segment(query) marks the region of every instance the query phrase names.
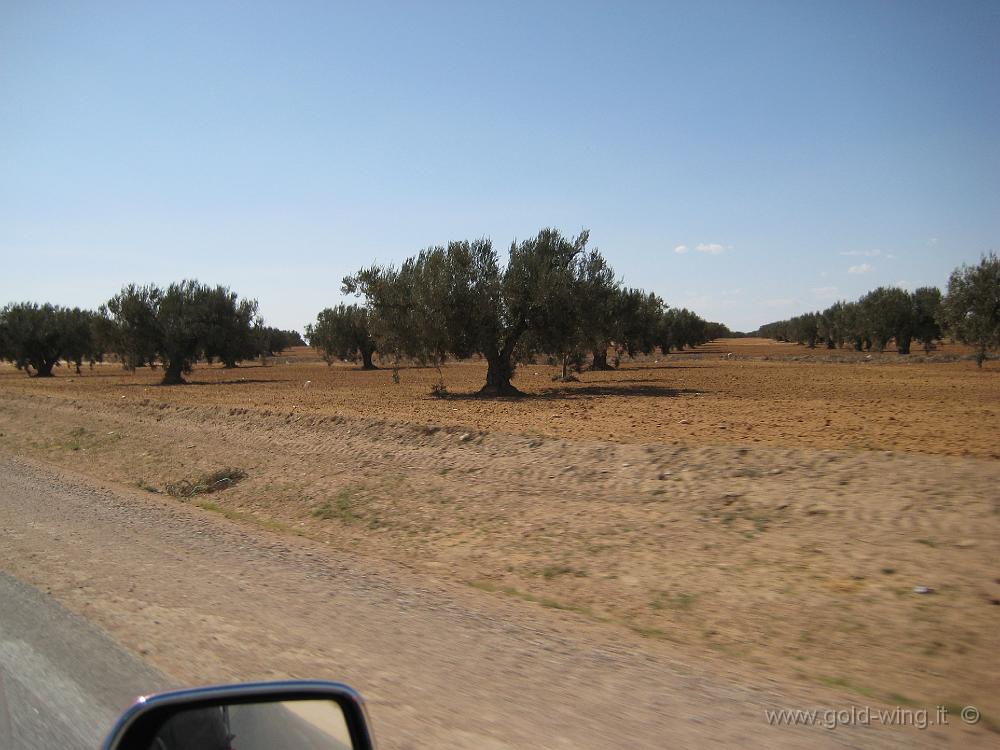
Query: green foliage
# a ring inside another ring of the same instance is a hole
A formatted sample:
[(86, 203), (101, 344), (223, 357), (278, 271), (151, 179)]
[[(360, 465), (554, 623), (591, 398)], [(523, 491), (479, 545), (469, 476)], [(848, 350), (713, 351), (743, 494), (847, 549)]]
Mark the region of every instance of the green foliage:
[(236, 293), (223, 286), (213, 288), (196, 286), (194, 293), (195, 304), (200, 308), (199, 314), (202, 319), (201, 342), (201, 355), (211, 362), (215, 359), (221, 360), (228, 369), (236, 367), (238, 361), (254, 358), (260, 354), (260, 337), (254, 329), (258, 321), (256, 300), (239, 299)]
[(325, 361), (329, 364), (338, 359), (342, 360), (361, 361), (364, 369), (376, 369), (371, 358), (378, 348), (372, 335), (370, 315), (368, 309), (355, 305), (340, 304), (336, 308), (326, 308), (318, 314), (316, 324), (306, 326), (306, 335), (310, 345), (320, 350)]
[(74, 365), (77, 375), (81, 372), (82, 363), (87, 360), (91, 365), (103, 360), (103, 343), (100, 339), (98, 322), (99, 316), (92, 311), (73, 308), (64, 310), (63, 324), (65, 335), (63, 353), (63, 358)]
[(297, 331), (280, 329), (260, 324), (254, 326), (254, 332), (257, 353), (261, 356), (275, 356), (287, 349), (296, 346), (305, 346), (305, 341)]
[(126, 286), (101, 309), (102, 317), (101, 330), (110, 350), (115, 352), (129, 369), (159, 361), (165, 369), (163, 384), (183, 384), (183, 374), (190, 372), (195, 361), (201, 357), (219, 358), (228, 366), (235, 366), (237, 361), (255, 356), (258, 351), (255, 332), (257, 301), (241, 300), (225, 286), (210, 287), (191, 280), (171, 284), (165, 291), (154, 285), (140, 287), (134, 284)]
[(910, 346), (915, 330), (915, 310), (912, 297), (907, 291), (896, 287), (880, 287), (864, 295), (859, 301), (861, 313), (866, 323), (866, 329), (877, 350), (882, 352), (890, 341), (895, 339), (898, 352), (902, 354), (909, 354)]
[(582, 370), (586, 355), (601, 348), (606, 349), (618, 326), (616, 303), (619, 293), (613, 271), (598, 250), (583, 251), (583, 245), (570, 274), (558, 275), (559, 287), (551, 290), (559, 308), (547, 317), (547, 327), (535, 328), (532, 339), (542, 351), (556, 355), (563, 363), (563, 379), (568, 378), (568, 369), (571, 365), (578, 372)]
[(828, 349), (833, 349), (843, 345), (845, 340), (844, 317), (844, 302), (837, 302), (836, 304), (818, 314), (816, 318), (817, 334), (818, 338), (825, 343)]
[[(662, 352), (666, 355), (671, 349), (682, 350), (685, 346), (692, 348), (707, 342), (715, 336), (710, 336), (709, 323), (693, 312), (684, 308), (668, 308), (662, 314), (657, 335), (657, 342)], [(717, 327), (721, 324), (712, 324)]]
[(868, 293), (855, 302), (839, 301), (821, 312), (809, 313), (761, 326), (756, 334), (782, 341), (789, 341), (813, 347), (822, 342), (831, 350), (848, 344), (858, 351), (874, 348), (882, 352), (890, 341), (895, 340), (898, 352), (905, 355), (910, 353), (911, 342), (916, 338), (928, 352), (941, 335), (941, 329), (937, 321), (941, 302), (940, 290), (932, 287), (923, 287), (911, 293), (897, 287), (880, 287)]
[(157, 316), (162, 291), (154, 286), (140, 286), (130, 284), (100, 309), (102, 319), (98, 325), (109, 352), (116, 353), (126, 369), (133, 371), (137, 368), (155, 363), (164, 338), (162, 328)]
[[(542, 354), (563, 365), (563, 379), (572, 365), (578, 371), (592, 352), (594, 370), (607, 368), (608, 349), (613, 346), (618, 360), (624, 351), (631, 355), (700, 344), (729, 332), (723, 325), (706, 322), (691, 311), (667, 309), (659, 296), (636, 289), (622, 289), (607, 261), (597, 249), (588, 249), (588, 232), (567, 238), (554, 229), (544, 229), (532, 238), (512, 244), (504, 267), (490, 240), (458, 241), (421, 251), (398, 266), (372, 266), (344, 279), (344, 291), (365, 296), (370, 314), (368, 330), (384, 356), (441, 364), (448, 355), (461, 359), (477, 353), (487, 360), (487, 376), (482, 395), (515, 395), (520, 392), (510, 384), (517, 363)], [(319, 324), (309, 332), (311, 340), (321, 340)], [(332, 345), (329, 351), (336, 353), (343, 349)]]
[(977, 364), (981, 366), (988, 350), (1000, 349), (1000, 258), (993, 252), (983, 256), (978, 266), (964, 265), (954, 271), (949, 279), (947, 293), (940, 307), (939, 318), (943, 326), (958, 340), (977, 347)]
[(405, 261), (400, 268), (372, 266), (344, 280), (344, 292), (364, 294), (372, 314), (374, 334), (383, 352), (439, 363), (448, 355), (463, 358), (479, 352), (488, 362), (487, 381), (481, 392), (487, 395), (515, 395), (519, 393), (510, 383), (517, 360), (529, 357), (538, 350), (564, 353), (590, 335), (579, 319), (580, 298), (586, 296), (581, 280), (591, 274), (594, 295), (603, 283), (602, 259), (596, 253), (586, 254), (587, 232), (566, 239), (557, 230), (545, 229), (533, 238), (511, 245), (507, 266), (502, 269), (491, 240), (459, 241), (428, 249)]
[(941, 312), (942, 296), (940, 290), (935, 287), (922, 287), (915, 290), (912, 295), (914, 310), (914, 336), (923, 346), (926, 353), (933, 348), (934, 342), (940, 339), (942, 334), (939, 318)]
[(101, 357), (94, 313), (76, 308), (64, 308), (48, 304), (19, 303), (7, 305), (0, 313), (0, 358), (12, 361), (18, 368), (41, 377), (49, 377), (60, 359), (75, 363), (78, 373), (83, 360), (98, 361)]
[(610, 310), (594, 349), (593, 369), (609, 369), (607, 361), (607, 351), (610, 345), (614, 347), (616, 361), (620, 361), (622, 354), (633, 357), (640, 353), (650, 354), (658, 344), (662, 326), (665, 308), (663, 300), (656, 295), (637, 288), (615, 288), (612, 297)]

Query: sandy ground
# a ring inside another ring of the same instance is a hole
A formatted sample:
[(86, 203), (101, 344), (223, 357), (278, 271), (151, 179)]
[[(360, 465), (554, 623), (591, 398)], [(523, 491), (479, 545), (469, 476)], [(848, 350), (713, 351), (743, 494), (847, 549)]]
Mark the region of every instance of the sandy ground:
[[(692, 747), (829, 748), (987, 748), (996, 744), (993, 729), (961, 721), (960, 707), (880, 706), (872, 698), (844, 695), (843, 687), (777, 679), (766, 671), (723, 656), (694, 658), (676, 645), (611, 628), (576, 613), (539, 607), (515, 599), (484, 597), (480, 592), (328, 545), (228, 521), (217, 514), (98, 483), (77, 474), (0, 456), (1, 567), (34, 584), (103, 629), (181, 684), (293, 677), (324, 677), (350, 681), (366, 695), (381, 747), (395, 750), (446, 747), (459, 749)], [(73, 654), (91, 643), (71, 629), (42, 653), (64, 650), (70, 667), (86, 668), (88, 654)], [(815, 723), (791, 725), (767, 719), (767, 711), (811, 711)], [(100, 685), (108, 676), (94, 673), (86, 682)], [(64, 716), (67, 706), (53, 705), (52, 712)]]
[[(93, 401), (227, 407), (296, 414), (349, 416), (564, 438), (697, 446), (723, 444), (909, 451), (1000, 458), (1000, 362), (991, 362), (981, 371), (970, 360), (941, 364), (916, 353), (908, 358), (891, 353), (869, 356), (841, 350), (834, 352), (754, 339), (720, 341), (694, 351), (626, 363), (620, 371), (583, 373), (578, 383), (553, 383), (554, 366), (523, 365), (514, 382), (531, 398), (489, 401), (469, 397), (483, 384), (485, 367), (480, 361), (449, 364), (439, 373), (433, 368), (403, 368), (397, 385), (388, 369), (365, 373), (345, 364), (327, 367), (306, 350), (293, 351), (270, 367), (244, 366), (231, 371), (217, 367), (195, 369), (189, 387), (159, 387), (160, 372), (124, 373), (118, 365), (101, 365), (77, 378), (62, 367), (57, 378), (33, 381), (8, 366), (0, 366), (0, 391)], [(441, 400), (430, 395), (431, 386), (442, 377), (452, 397)], [(952, 357), (968, 351), (948, 346), (931, 356)]]
[[(714, 659), (863, 698), (901, 705), (978, 705), (993, 726), (1000, 714), (997, 674), (1000, 481), (996, 415), (1000, 399), (994, 362), (981, 372), (968, 362), (851, 362), (781, 359), (762, 342), (726, 342), (693, 354), (610, 373), (584, 373), (582, 383), (555, 387), (548, 368), (523, 368), (517, 383), (536, 397), (500, 402), (428, 397), (436, 370), (405, 369), (397, 386), (386, 371), (368, 373), (302, 362), (236, 370), (198, 369), (186, 388), (157, 388), (147, 375), (126, 376), (104, 368), (96, 375), (40, 381), (0, 375), (0, 453), (29, 456), (150, 492), (228, 465), (246, 470), (248, 478), (231, 489), (187, 501), (280, 534), (299, 535), (457, 583), (490, 600), (568, 612), (596, 626), (671, 647), (696, 659)], [(443, 368), (451, 392), (474, 391), (483, 367), (464, 363)], [(823, 357), (795, 347), (793, 357)]]

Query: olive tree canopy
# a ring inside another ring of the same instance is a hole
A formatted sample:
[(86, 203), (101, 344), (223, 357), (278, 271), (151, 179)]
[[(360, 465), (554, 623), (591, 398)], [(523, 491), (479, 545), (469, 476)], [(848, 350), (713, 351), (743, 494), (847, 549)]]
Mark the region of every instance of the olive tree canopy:
[(511, 383), (517, 360), (529, 355), (534, 346), (544, 346), (551, 351), (562, 350), (580, 333), (580, 299), (586, 296), (581, 285), (581, 269), (591, 268), (599, 277), (598, 255), (587, 253), (588, 232), (570, 238), (553, 229), (543, 229), (537, 236), (511, 245), (506, 265), (502, 267), (491, 240), (458, 241), (424, 250), (398, 267), (374, 265), (344, 279), (344, 292), (364, 295), (372, 315), (372, 329), (383, 353), (439, 362), (449, 355), (462, 358), (478, 353), (487, 360), (486, 382), (479, 393), (486, 395), (520, 395)]
[(958, 340), (977, 347), (977, 364), (981, 367), (986, 357), (987, 350), (1000, 348), (1000, 258), (993, 252), (983, 256), (979, 264), (975, 266), (964, 265), (954, 271), (949, 279), (947, 293), (941, 304), (940, 317), (945, 328)]
[(241, 300), (225, 286), (210, 287), (193, 280), (185, 280), (162, 289), (154, 285), (145, 286), (127, 285), (102, 308), (104, 334), (111, 348), (129, 369), (159, 361), (164, 368), (163, 385), (184, 383), (183, 375), (189, 372), (199, 357), (218, 357), (228, 366), (235, 366), (237, 361), (255, 356), (254, 328), (257, 304), (254, 300)]
[(48, 304), (25, 303), (9, 304), (0, 311), (0, 359), (7, 359), (26, 372), (33, 370), (36, 377), (51, 377), (53, 369), (60, 360), (74, 363), (78, 373), (83, 360), (88, 359), (93, 362), (102, 358), (96, 336), (93, 312), (76, 308), (65, 308)]
[(320, 350), (325, 361), (330, 365), (336, 359), (356, 361), (361, 360), (363, 369), (369, 370), (376, 369), (372, 358), (377, 349), (376, 343), (372, 335), (369, 310), (361, 306), (340, 304), (336, 307), (322, 310), (317, 316), (316, 323), (306, 326), (306, 336), (311, 346)]

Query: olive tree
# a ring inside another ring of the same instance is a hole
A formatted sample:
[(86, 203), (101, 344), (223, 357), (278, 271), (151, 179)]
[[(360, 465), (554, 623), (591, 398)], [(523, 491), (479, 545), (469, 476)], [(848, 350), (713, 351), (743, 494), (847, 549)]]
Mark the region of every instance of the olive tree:
[(834, 349), (842, 345), (845, 338), (843, 327), (843, 302), (838, 302), (818, 314), (817, 323), (817, 332), (820, 339), (825, 342), (827, 349)]
[(606, 326), (598, 329), (597, 344), (594, 349), (592, 370), (612, 370), (608, 362), (608, 348), (613, 346), (618, 359), (623, 354), (633, 357), (639, 353), (649, 354), (656, 346), (665, 308), (662, 299), (656, 295), (637, 288), (623, 288), (615, 286), (611, 295), (610, 316)]
[(837, 302), (838, 307), (835, 314), (839, 332), (844, 342), (850, 342), (855, 351), (862, 351), (866, 340), (866, 329), (860, 307), (857, 302)]
[(915, 313), (911, 295), (906, 291), (897, 287), (880, 287), (864, 295), (859, 302), (876, 349), (880, 352), (884, 350), (890, 340), (895, 339), (898, 354), (909, 354), (911, 342), (915, 332)]
[(929, 353), (942, 334), (941, 327), (938, 321), (942, 299), (941, 291), (935, 287), (922, 287), (915, 290), (911, 296), (914, 315), (914, 336), (923, 346), (925, 353)]
[(75, 363), (78, 371), (84, 358), (93, 361), (100, 358), (93, 328), (93, 313), (76, 308), (65, 308), (48, 304), (24, 303), (8, 304), (0, 313), (0, 358), (11, 360), (16, 367), (30, 374), (33, 369), (35, 377), (51, 377), (55, 366), (62, 359)]
[(320, 350), (325, 361), (330, 364), (337, 359), (362, 362), (362, 369), (369, 370), (377, 369), (373, 362), (373, 355), (378, 348), (371, 332), (370, 315), (367, 309), (356, 304), (350, 305), (341, 304), (336, 307), (322, 310), (317, 316), (316, 323), (306, 326), (306, 336), (311, 346)]
[(992, 252), (983, 256), (979, 264), (975, 266), (963, 265), (952, 273), (948, 283), (947, 292), (941, 304), (940, 319), (943, 326), (957, 340), (975, 346), (977, 350), (977, 363), (981, 368), (988, 350), (996, 350), (1000, 345), (1000, 259)]
[(257, 315), (258, 303), (252, 299), (239, 299), (236, 293), (223, 286), (212, 287), (200, 287), (196, 293), (198, 306), (201, 310), (202, 326), (201, 354), (210, 362), (217, 358), (228, 369), (235, 368), (238, 362), (256, 357), (260, 352), (260, 339), (255, 329), (262, 324)]
[(304, 346), (305, 342), (297, 331), (280, 329), (272, 326), (266, 326), (259, 322), (254, 326), (253, 333), (256, 344), (256, 353), (263, 359), (269, 356), (276, 356), (292, 346)]
[(399, 266), (372, 266), (344, 279), (344, 292), (363, 294), (372, 314), (375, 337), (384, 351), (438, 361), (449, 355), (461, 358), (480, 353), (487, 362), (486, 382), (479, 393), (490, 396), (521, 395), (511, 382), (518, 360), (530, 354), (530, 347), (518, 346), (531, 339), (547, 346), (562, 346), (571, 334), (578, 309), (579, 258), (587, 252), (588, 232), (569, 239), (553, 229), (543, 229), (537, 236), (511, 245), (506, 265), (502, 267), (491, 240), (458, 241), (425, 250)]
[[(100, 309), (104, 318), (102, 328), (111, 348), (129, 369), (158, 361), (164, 368), (163, 385), (181, 384), (197, 360), (203, 356), (219, 357), (228, 365), (253, 355), (249, 352), (256, 301), (239, 301), (237, 296), (224, 287), (210, 287), (193, 280), (185, 280), (162, 289), (154, 285), (145, 286), (127, 285)], [(233, 337), (231, 343), (223, 340), (228, 336)]]
[(671, 348), (682, 350), (685, 346), (692, 348), (700, 345), (709, 340), (708, 336), (707, 322), (695, 313), (685, 308), (667, 308), (662, 314), (657, 337), (657, 341), (664, 355), (668, 354)]
[(99, 309), (98, 329), (108, 351), (117, 355), (125, 369), (132, 371), (139, 367), (155, 365), (163, 337), (162, 329), (156, 314), (162, 291), (154, 286), (140, 286), (131, 283)]
[(63, 352), (63, 358), (74, 365), (76, 374), (80, 374), (83, 361), (88, 361), (92, 367), (97, 362), (102, 361), (104, 353), (103, 344), (100, 338), (98, 320), (99, 316), (92, 311), (74, 308), (63, 310), (63, 325), (65, 334)]
[(567, 305), (561, 315), (551, 316), (549, 326), (534, 331), (534, 339), (543, 351), (556, 355), (562, 361), (562, 378), (567, 380), (569, 361), (574, 361), (579, 372), (587, 353), (593, 352), (596, 366), (601, 366), (600, 350), (603, 349), (605, 370), (608, 344), (617, 326), (615, 303), (618, 286), (613, 271), (599, 251), (595, 249), (578, 254), (574, 272), (558, 279), (560, 287), (548, 289), (552, 295), (565, 301)]

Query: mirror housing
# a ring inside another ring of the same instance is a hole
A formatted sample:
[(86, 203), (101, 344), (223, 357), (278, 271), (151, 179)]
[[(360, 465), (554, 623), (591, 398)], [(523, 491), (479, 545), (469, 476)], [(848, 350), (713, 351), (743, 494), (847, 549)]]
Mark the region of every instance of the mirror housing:
[[(301, 747), (289, 744), (290, 750), (374, 750), (374, 742), (363, 700), (359, 694), (346, 684), (326, 681), (300, 681), (294, 680), (213, 686), (171, 691), (141, 697), (121, 715), (102, 745), (102, 750), (174, 750), (158, 739), (163, 728), (180, 717), (210, 714), (212, 709), (219, 710), (219, 717), (224, 716), (228, 728), (230, 707), (238, 711), (254, 707), (268, 709), (265, 721), (272, 722), (277, 715), (272, 708), (292, 707), (279, 730), (296, 725), (310, 730), (300, 734), (311, 739), (300, 742)], [(297, 715), (296, 706), (317, 705), (326, 702), (337, 706), (336, 722), (344, 735), (340, 741), (318, 729), (314, 721)], [(251, 734), (240, 742), (239, 732), (235, 732), (234, 749), (239, 750), (252, 750), (256, 744)], [(262, 721), (259, 716), (254, 723), (259, 727)]]

